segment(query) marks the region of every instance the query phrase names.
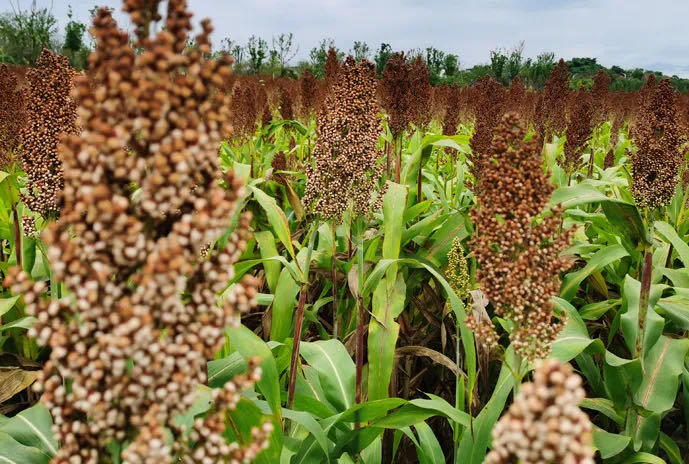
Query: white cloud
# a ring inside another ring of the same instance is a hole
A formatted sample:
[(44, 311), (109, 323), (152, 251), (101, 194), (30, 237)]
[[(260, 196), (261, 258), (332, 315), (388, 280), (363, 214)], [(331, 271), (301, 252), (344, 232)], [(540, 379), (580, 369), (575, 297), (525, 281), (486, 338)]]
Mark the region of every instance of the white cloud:
[[(214, 40), (228, 36), (242, 43), (253, 34), (269, 39), (280, 32), (293, 32), (300, 47), (298, 59), (306, 59), (309, 50), (325, 37), (333, 38), (341, 49), (349, 51), (354, 40), (365, 40), (374, 51), (383, 41), (389, 43), (396, 49), (424, 48), (431, 45), (458, 55), (464, 67), (487, 61), (490, 50), (497, 47), (511, 47), (523, 39), (526, 44), (525, 53), (532, 57), (543, 51), (553, 51), (558, 57), (593, 56), (607, 66), (616, 64), (624, 68), (643, 67), (689, 77), (689, 63), (686, 58), (689, 37), (686, 33), (686, 19), (689, 15), (689, 2), (674, 0), (656, 0), (650, 3), (643, 0), (445, 0), (188, 0), (197, 20), (210, 16), (215, 27)], [(66, 22), (67, 4), (71, 3), (77, 19), (88, 21), (88, 9), (97, 4), (107, 4), (119, 10), (122, 2), (110, 0), (38, 0), (38, 6), (52, 7), (63, 28)], [(11, 0), (26, 7), (30, 6), (30, 0)]]

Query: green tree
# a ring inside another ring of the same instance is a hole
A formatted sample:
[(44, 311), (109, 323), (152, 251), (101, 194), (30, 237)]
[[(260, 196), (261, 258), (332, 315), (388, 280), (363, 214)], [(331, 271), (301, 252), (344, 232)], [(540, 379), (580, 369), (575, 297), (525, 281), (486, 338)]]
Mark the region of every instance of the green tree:
[(459, 59), (457, 55), (453, 54), (446, 54), (443, 63), (443, 70), (445, 79), (455, 76), (459, 71)]
[(246, 48), (249, 56), (248, 68), (248, 72), (255, 74), (259, 74), (267, 56), (268, 50), (267, 42), (263, 39), (252, 35), (248, 40)]
[(285, 76), (288, 74), (287, 69), (289, 63), (296, 55), (299, 49), (298, 45), (295, 45), (293, 39), (293, 33), (282, 33), (272, 39), (271, 60), (276, 62), (279, 68), (279, 76)]
[(70, 5), (68, 15), (69, 21), (65, 28), (65, 40), (62, 48), (63, 54), (69, 58), (72, 65), (75, 69), (86, 69), (88, 62), (87, 58), (90, 51), (89, 47), (84, 43), (84, 36), (86, 32), (86, 24), (73, 20), (72, 9)]
[(33, 65), (40, 55), (41, 51), (45, 48), (55, 51), (59, 48), (56, 38), (57, 30), (55, 17), (46, 9), (37, 9), (35, 0), (30, 10), (24, 11), (18, 8), (12, 12), (3, 14), (0, 18), (0, 61), (25, 65)]
[(430, 80), (432, 85), (437, 85), (441, 77), (443, 69), (445, 54), (443, 51), (439, 50), (434, 47), (427, 47), (426, 50), (426, 56), (425, 60), (429, 70)]
[(389, 43), (381, 43), (381, 44), (374, 57), (374, 59), (376, 66), (376, 70), (379, 76), (382, 76), (383, 70), (384, 70), (388, 60), (393, 53), (392, 48)]
[(332, 47), (336, 52), (339, 60), (341, 61), (344, 55), (335, 45), (334, 41), (331, 39), (322, 39), (318, 46), (312, 48), (309, 54), (311, 69), (315, 76), (320, 79), (324, 77), (325, 73), (325, 66), (328, 50)]
[(353, 45), (353, 49), (349, 52), (356, 60), (358, 62), (364, 59), (368, 59), (370, 55), (371, 50), (367, 43), (362, 41), (355, 41)]

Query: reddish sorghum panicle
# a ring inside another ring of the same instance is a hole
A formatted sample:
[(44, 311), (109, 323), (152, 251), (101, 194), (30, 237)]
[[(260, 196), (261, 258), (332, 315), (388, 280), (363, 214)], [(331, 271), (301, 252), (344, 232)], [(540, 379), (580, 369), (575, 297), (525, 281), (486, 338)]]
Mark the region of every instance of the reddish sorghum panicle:
[(410, 72), (410, 68), (403, 52), (398, 52), (391, 55), (387, 62), (383, 72), (380, 84), (381, 105), (385, 110), (389, 117), (389, 127), (392, 134), (395, 137), (399, 136), (408, 126), (411, 120), (411, 115), (409, 98)]
[(594, 464), (593, 427), (587, 415), (578, 406), (585, 396), (581, 377), (575, 373), (571, 365), (561, 363), (553, 358), (540, 363), (536, 368), (533, 380), (522, 385), (513, 403), (493, 429), (492, 449), (486, 457), (485, 464), (510, 464), (518, 461), (521, 464)]
[(548, 138), (554, 135), (562, 135), (566, 128), (566, 107), (569, 94), (569, 72), (566, 64), (562, 58), (553, 69), (544, 89), (543, 109), (546, 115), (545, 128), (545, 134)]
[(25, 105), (26, 97), (25, 92), (20, 86), (17, 77), (8, 66), (4, 64), (0, 64), (0, 100), (2, 103), (0, 106), (0, 168), (3, 168), (13, 160), (21, 143), (21, 134), (26, 122), (26, 112)]
[(577, 93), (575, 93), (568, 112), (566, 139), (564, 147), (564, 162), (566, 170), (571, 173), (577, 169), (580, 163), (581, 155), (591, 134), (593, 122), (593, 107), (590, 94), (581, 88)]
[(564, 325), (554, 316), (552, 298), (558, 294), (560, 287), (559, 273), (569, 267), (569, 261), (558, 255), (569, 246), (572, 230), (559, 232), (561, 221), (559, 208), (553, 208), (550, 215), (543, 215), (554, 188), (548, 181), (549, 175), (543, 173), (540, 150), (535, 139), (525, 140), (525, 130), (517, 113), (507, 113), (496, 129), (489, 160), (480, 179), (477, 207), (472, 210), (472, 218), (476, 226), (476, 234), (470, 243), (472, 251), (478, 262), (477, 279), (497, 314), (512, 321), (515, 327), (509, 337), (517, 353), (528, 359), (545, 358), (549, 352), (550, 346)]
[(637, 203), (641, 206), (653, 208), (660, 207), (670, 202), (679, 179), (679, 171), (682, 161), (680, 150), (680, 140), (675, 107), (676, 93), (669, 79), (664, 79), (647, 91), (650, 93), (644, 97), (645, 104), (635, 124), (635, 128), (633, 132), (637, 150), (632, 157), (632, 193)]
[(476, 181), (476, 187), (480, 186), (480, 177), (490, 155), (491, 147), (494, 131), (504, 113), (506, 92), (504, 86), (489, 77), (485, 77), (476, 83), (474, 90), (476, 99), (474, 103), (475, 125), (470, 144), (472, 152), (469, 158), (472, 164), (470, 170)]

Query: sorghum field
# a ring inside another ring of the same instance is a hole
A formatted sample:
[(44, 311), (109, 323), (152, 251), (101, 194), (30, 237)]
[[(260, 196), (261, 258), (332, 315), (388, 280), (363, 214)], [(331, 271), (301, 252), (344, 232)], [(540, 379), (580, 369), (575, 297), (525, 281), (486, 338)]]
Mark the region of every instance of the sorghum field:
[[(640, 91), (612, 91), (608, 72), (599, 71), (590, 89), (571, 90), (566, 62), (555, 64), (541, 89), (526, 85), (517, 76), (507, 86), (486, 76), (466, 86), (431, 85), (426, 61), (393, 52), (379, 77), (373, 62), (328, 52), (323, 79), (306, 70), (296, 79), (234, 73), (231, 55), (211, 53), (209, 20), (190, 43), (191, 15), (184, 0), (168, 0), (167, 11), (157, 14), (158, 1), (125, 0), (135, 34), (122, 33), (108, 9), (94, 10), (91, 32), (96, 41), (85, 71), (74, 71), (67, 57), (45, 49), (31, 68), (0, 65), (0, 261), (0, 464), (324, 463), (587, 464), (684, 464), (689, 454), (689, 100), (667, 80), (648, 75)], [(160, 33), (150, 30), (150, 21), (163, 21)]]

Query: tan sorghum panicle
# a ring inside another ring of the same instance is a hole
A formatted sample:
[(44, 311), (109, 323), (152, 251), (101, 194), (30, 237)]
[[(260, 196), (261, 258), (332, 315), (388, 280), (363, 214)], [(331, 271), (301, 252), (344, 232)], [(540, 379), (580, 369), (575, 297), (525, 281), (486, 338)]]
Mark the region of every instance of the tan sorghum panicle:
[(634, 141), (638, 149), (632, 157), (632, 193), (638, 205), (645, 207), (656, 208), (669, 203), (674, 193), (675, 187), (679, 180), (678, 174), (682, 161), (680, 150), (679, 131), (677, 123), (675, 102), (676, 94), (669, 79), (663, 79), (650, 90), (650, 94), (645, 97), (646, 104), (642, 109), (635, 126), (634, 135)]
[(384, 167), (378, 161), (382, 154), (377, 147), (380, 130), (380, 122), (377, 116), (378, 108), (375, 96), (376, 88), (376, 77), (374, 65), (366, 59), (358, 63), (350, 56), (345, 61), (340, 69), (338, 81), (334, 84), (325, 106), (319, 115), (316, 134), (317, 138), (312, 157), (314, 163), (306, 168), (307, 182), (303, 203), (312, 206), (314, 213), (337, 220), (341, 219), (343, 213), (352, 202), (356, 213), (365, 213), (369, 211), (374, 200), (374, 192)]
[(0, 168), (5, 168), (14, 158), (21, 142), (21, 133), (26, 123), (26, 113), (25, 104), (26, 96), (24, 91), (19, 85), (18, 79), (6, 64), (0, 64), (0, 108)]
[(78, 134), (77, 119), (77, 106), (70, 94), (76, 74), (71, 67), (67, 57), (53, 54), (49, 50), (44, 49), (34, 67), (27, 72), (28, 88), (26, 112), (27, 118), (22, 135), (21, 159), (23, 168), (27, 175), (27, 188), (21, 199), (33, 211), (45, 216), (58, 214), (60, 208), (57, 195), (63, 185), (63, 169), (57, 152), (61, 134)]
[(468, 269), (468, 265), (460, 239), (456, 236), (453, 240), (452, 246), (447, 256), (448, 260), (447, 268), (445, 272), (446, 279), (460, 300), (465, 301), (469, 298), (470, 280)]
[(536, 368), (533, 381), (522, 385), (512, 405), (495, 426), (492, 432), (492, 449), (486, 457), (485, 464), (511, 464), (517, 462), (521, 464), (594, 464), (593, 428), (589, 418), (578, 406), (585, 396), (581, 377), (575, 373), (571, 365), (561, 363), (553, 358), (540, 363)]
[(575, 171), (579, 165), (582, 152), (591, 134), (593, 121), (593, 107), (590, 94), (581, 88), (574, 96), (569, 109), (567, 117), (567, 121), (566, 140), (564, 146), (564, 164), (567, 172), (571, 173)]
[[(216, 90), (230, 72), (229, 59), (204, 60), (210, 51), (210, 22), (202, 21), (197, 50), (182, 53), (191, 26), (185, 0), (169, 0), (165, 31), (151, 37), (140, 37), (145, 49), (139, 56), (130, 48), (128, 35), (119, 30), (108, 9), (97, 10), (92, 30), (98, 45), (89, 58), (89, 77), (79, 76), (75, 91), (83, 133), (66, 136), (59, 147), (64, 169), (64, 187), (60, 197), (63, 205), (60, 221), (51, 224), (44, 235), (55, 280), (64, 283), (69, 295), (59, 300), (42, 298), (45, 282), (32, 283), (26, 273), (16, 268), (4, 280), (15, 294), (23, 293), (27, 313), (38, 319), (29, 334), (52, 350), (35, 387), (54, 419), (54, 433), (61, 446), (52, 464), (99, 464), (107, 454), (106, 447), (113, 440), (132, 443), (124, 452), (124, 463), (176, 463), (170, 453), (182, 454), (188, 441), (172, 418), (188, 409), (196, 397), (197, 386), (206, 382), (206, 363), (225, 342), (224, 329), (238, 322), (238, 314), (254, 306), (256, 279), (246, 276), (219, 305), (217, 296), (234, 274), (233, 264), (247, 244), (249, 217), (243, 216), (225, 248), (201, 257), (204, 244), (213, 243), (227, 227), (244, 185), (230, 173), (220, 177), (218, 147), (230, 124), (228, 96)], [(234, 396), (261, 372), (250, 370), (247, 376), (225, 386)], [(128, 9), (149, 17), (145, 3), (127, 2)], [(236, 396), (224, 398), (219, 407), (236, 405)], [(163, 429), (170, 431), (173, 442), (160, 441)], [(138, 196), (132, 197), (132, 184), (141, 188)]]
[(476, 226), (476, 233), (469, 245), (478, 262), (477, 279), (483, 292), (487, 295), (497, 314), (514, 322), (514, 328), (509, 337), (517, 353), (528, 359), (545, 358), (549, 352), (551, 343), (562, 329), (563, 321), (555, 318), (551, 298), (559, 293), (560, 286), (559, 273), (569, 267), (569, 262), (558, 255), (569, 245), (573, 230), (559, 232), (561, 221), (559, 208), (555, 208), (535, 225), (534, 220), (543, 214), (554, 188), (549, 182), (549, 174), (543, 174), (540, 150), (534, 138), (524, 142), (525, 130), (517, 113), (507, 113), (496, 129), (490, 154), (491, 162), (486, 163), (480, 182), (477, 208), (473, 208), (471, 216)]

